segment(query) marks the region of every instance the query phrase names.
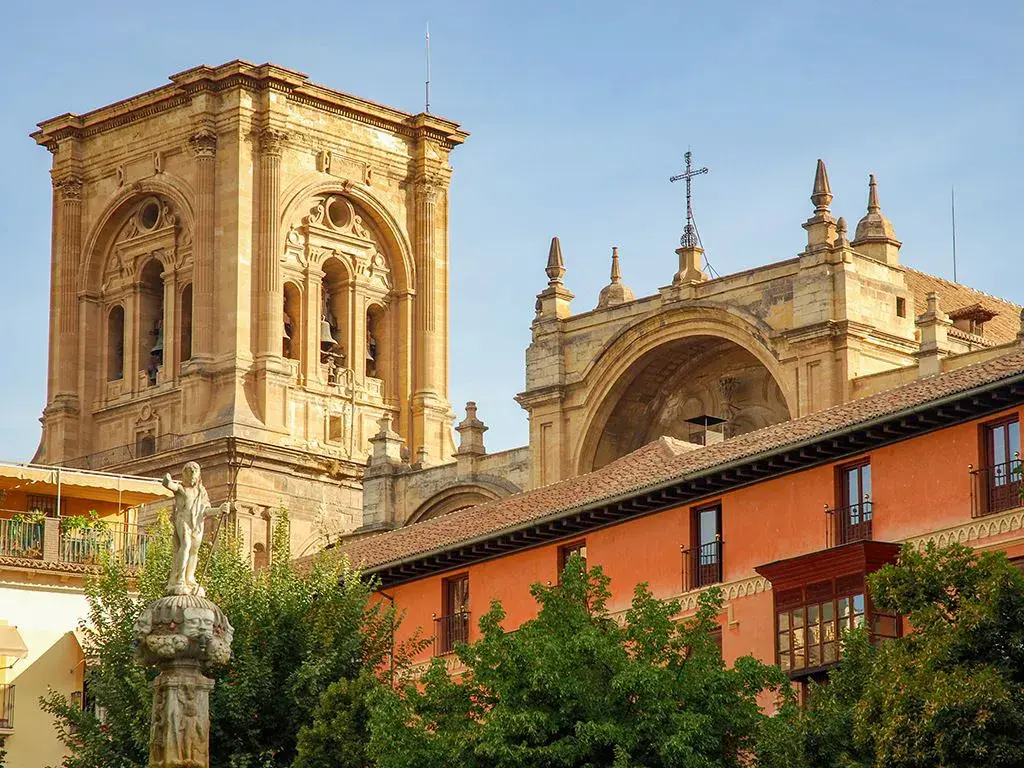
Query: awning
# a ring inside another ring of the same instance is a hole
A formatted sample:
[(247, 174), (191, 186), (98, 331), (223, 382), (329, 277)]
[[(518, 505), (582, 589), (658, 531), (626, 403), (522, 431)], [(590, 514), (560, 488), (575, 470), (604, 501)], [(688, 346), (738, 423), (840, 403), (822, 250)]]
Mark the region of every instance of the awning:
[(28, 657), (28, 649), (17, 627), (8, 625), (0, 625), (0, 657), (11, 657), (21, 659)]
[(18, 490), (36, 494), (55, 495), (59, 486), (64, 493), (80, 499), (117, 502), (127, 506), (132, 506), (172, 497), (172, 493), (156, 479), (37, 465), (15, 464), (0, 462), (0, 488), (8, 490)]

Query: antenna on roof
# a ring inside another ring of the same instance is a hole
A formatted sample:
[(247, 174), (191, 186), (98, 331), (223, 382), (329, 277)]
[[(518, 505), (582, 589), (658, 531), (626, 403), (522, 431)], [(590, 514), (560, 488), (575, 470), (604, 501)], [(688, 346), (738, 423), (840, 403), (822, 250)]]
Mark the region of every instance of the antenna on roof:
[(425, 39), (426, 45), (426, 70), (425, 93), (425, 112), (430, 113), (430, 45), (429, 22), (426, 23), (426, 35)]
[(955, 211), (955, 188), (951, 185), (951, 211), (952, 233), (952, 249), (953, 271), (953, 282), (957, 282), (956, 255), (956, 234)]

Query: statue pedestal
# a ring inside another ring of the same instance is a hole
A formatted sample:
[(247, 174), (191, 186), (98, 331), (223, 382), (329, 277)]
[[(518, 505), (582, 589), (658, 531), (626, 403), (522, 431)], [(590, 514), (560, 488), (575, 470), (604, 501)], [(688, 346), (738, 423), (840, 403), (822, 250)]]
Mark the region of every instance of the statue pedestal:
[(215, 682), (201, 673), (201, 662), (189, 660), (165, 665), (153, 683), (153, 702), (149, 764), (150, 768), (209, 768), (209, 695)]
[(154, 679), (149, 768), (209, 768), (209, 734), (210, 730), (209, 697), (215, 682), (204, 673), (229, 661), (233, 629), (220, 608), (210, 601), (197, 595), (168, 595), (152, 602), (143, 611), (136, 624), (136, 655), (143, 665), (157, 667), (160, 674)]

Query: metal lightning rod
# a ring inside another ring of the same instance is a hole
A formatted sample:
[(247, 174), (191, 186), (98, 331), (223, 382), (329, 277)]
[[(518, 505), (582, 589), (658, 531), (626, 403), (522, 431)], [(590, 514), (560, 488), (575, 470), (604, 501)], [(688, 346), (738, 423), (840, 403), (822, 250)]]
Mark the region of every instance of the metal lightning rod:
[(955, 212), (955, 188), (951, 185), (951, 211), (952, 233), (952, 249), (953, 271), (953, 282), (957, 282), (956, 251), (956, 235)]
[(426, 26), (426, 70), (425, 93), (425, 112), (430, 113), (430, 44), (429, 21)]

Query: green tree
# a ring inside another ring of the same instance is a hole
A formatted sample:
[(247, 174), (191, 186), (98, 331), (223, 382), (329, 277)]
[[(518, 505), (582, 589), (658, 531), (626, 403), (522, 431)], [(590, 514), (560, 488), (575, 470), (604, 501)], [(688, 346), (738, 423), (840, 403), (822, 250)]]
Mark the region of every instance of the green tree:
[(922, 551), (906, 546), (896, 566), (886, 566), (867, 580), (876, 607), (904, 614), (913, 630), (901, 638), (872, 646), (863, 630), (849, 635), (844, 643), (844, 660), (830, 676), (830, 683), (813, 691), (805, 712), (791, 706), (766, 724), (758, 748), (761, 765), (775, 767), (885, 766), (895, 768), (1024, 765), (1024, 618), (1024, 575), (1000, 553), (979, 553), (958, 544), (942, 548), (930, 544)]
[(677, 622), (678, 602), (656, 600), (644, 584), (636, 588), (632, 603), (620, 622), (607, 611), (609, 580), (598, 567), (588, 572), (579, 557), (572, 557), (558, 587), (532, 586), (531, 591), (539, 606), (538, 615), (512, 632), (502, 630), (503, 610), (497, 601), (480, 620), (481, 640), (456, 651), (466, 670), (453, 678), (441, 659), (435, 659), (423, 678), (398, 690), (382, 686), (370, 695), (370, 754), (380, 768), (442, 765), (448, 768), (506, 767), (635, 766), (742, 766), (763, 717), (756, 701), (761, 691), (785, 684), (780, 672), (749, 657), (740, 658), (732, 668), (725, 667), (711, 633), (722, 604), (717, 590), (702, 594), (696, 616)]
[[(392, 608), (369, 599), (373, 588), (356, 573), (327, 558), (316, 561), (308, 571), (298, 572), (289, 558), (287, 520), (282, 520), (274, 531), (270, 568), (254, 574), (236, 541), (223, 538), (212, 550), (205, 545), (200, 567), (208, 597), (223, 609), (235, 627), (232, 661), (219, 673), (211, 699), (211, 760), (213, 765), (234, 768), (274, 768), (290, 766), (296, 755), (297, 736), (301, 726), (310, 722), (322, 694), (336, 681), (358, 678), (365, 669), (377, 669), (388, 662), (395, 617)], [(133, 625), (144, 605), (162, 594), (170, 567), (170, 528), (164, 520), (150, 542), (145, 568), (135, 577), (118, 561), (105, 562), (100, 576), (86, 585), (90, 619), (84, 625), (88, 688), (103, 717), (91, 709), (84, 711), (56, 692), (44, 697), (43, 707), (54, 715), (57, 732), (71, 750), (65, 768), (140, 768), (147, 764), (151, 699), (149, 684), (156, 671), (142, 669), (134, 658)]]

